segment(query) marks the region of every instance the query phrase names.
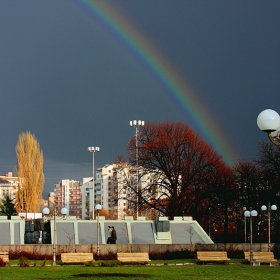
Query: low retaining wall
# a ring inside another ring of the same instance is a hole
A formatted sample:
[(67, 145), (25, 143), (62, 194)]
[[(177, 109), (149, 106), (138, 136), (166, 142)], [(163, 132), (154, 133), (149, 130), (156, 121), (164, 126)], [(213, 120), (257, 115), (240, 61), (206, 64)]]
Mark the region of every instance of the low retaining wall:
[[(229, 251), (249, 251), (250, 244), (241, 244), (233, 243), (225, 244), (218, 243), (214, 244), (192, 244), (194, 245), (186, 244), (143, 244), (139, 245), (135, 244), (100, 244), (100, 254), (105, 255), (110, 253), (125, 252), (156, 252), (160, 253), (182, 251), (200, 251), (207, 250), (220, 251), (224, 250)], [(32, 245), (0, 245), (0, 251), (24, 251), (36, 253), (52, 255), (53, 245), (49, 244), (38, 244)], [(79, 244), (62, 245), (58, 244), (56, 247), (57, 256), (63, 252), (91, 252), (96, 253), (97, 249), (97, 244), (85, 244), (77, 245)], [(254, 243), (253, 246), (253, 251), (268, 251), (268, 244), (260, 243)], [(272, 251), (280, 252), (280, 244), (271, 244)]]

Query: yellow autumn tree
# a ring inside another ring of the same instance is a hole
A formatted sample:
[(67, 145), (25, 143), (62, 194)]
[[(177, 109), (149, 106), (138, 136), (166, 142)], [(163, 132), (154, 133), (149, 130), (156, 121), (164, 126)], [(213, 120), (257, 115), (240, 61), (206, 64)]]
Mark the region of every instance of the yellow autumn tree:
[(25, 132), (20, 134), (15, 150), (16, 150), (17, 162), (17, 166), (16, 170), (19, 181), (15, 205), (17, 212), (35, 213), (40, 211), (40, 206), (42, 199), (42, 193), (44, 185), (45, 180), (43, 170), (43, 153), (34, 135), (29, 132)]

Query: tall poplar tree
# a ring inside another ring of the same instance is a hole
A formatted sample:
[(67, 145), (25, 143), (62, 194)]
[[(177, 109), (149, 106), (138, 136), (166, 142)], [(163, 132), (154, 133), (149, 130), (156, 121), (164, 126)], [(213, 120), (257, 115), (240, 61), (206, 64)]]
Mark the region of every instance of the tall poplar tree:
[(15, 150), (16, 150), (17, 160), (17, 175), (19, 178), (19, 182), (16, 200), (15, 204), (17, 212), (21, 212), (34, 213), (40, 211), (40, 206), (42, 198), (42, 193), (44, 185), (45, 180), (43, 170), (43, 153), (38, 142), (34, 135), (29, 132), (25, 132), (20, 134)]

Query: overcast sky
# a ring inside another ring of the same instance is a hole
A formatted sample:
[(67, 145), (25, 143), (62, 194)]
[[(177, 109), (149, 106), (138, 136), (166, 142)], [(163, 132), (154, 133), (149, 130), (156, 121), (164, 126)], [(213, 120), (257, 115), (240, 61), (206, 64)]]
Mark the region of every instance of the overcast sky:
[[(203, 107), (207, 109), (233, 152), (230, 159), (231, 163), (241, 160), (253, 160), (257, 155), (257, 143), (267, 139), (265, 134), (260, 132), (256, 124), (257, 115), (264, 109), (269, 108), (280, 111), (280, 1), (246, 0), (113, 0), (92, 1), (50, 0), (0, 0), (0, 88), (1, 96), (0, 109), (1, 123), (0, 146), (0, 173), (11, 172), (16, 165), (15, 147), (20, 133), (29, 131), (35, 135), (44, 153), (45, 163), (44, 171), (46, 179), (45, 192), (51, 191), (54, 184), (63, 179), (81, 179), (92, 175), (92, 156), (87, 150), (87, 146), (99, 146), (101, 151), (95, 154), (95, 166), (100, 167), (107, 163), (112, 163), (119, 154), (127, 155), (126, 144), (136, 131), (129, 126), (129, 121), (135, 119), (156, 122), (162, 122), (166, 120), (181, 121), (189, 125), (196, 131), (201, 132), (197, 120), (166, 88), (139, 55), (100, 18), (95, 13), (98, 2), (105, 2), (119, 19), (124, 19), (173, 67), (171, 73), (178, 73)], [(112, 26), (115, 19), (111, 18)]]

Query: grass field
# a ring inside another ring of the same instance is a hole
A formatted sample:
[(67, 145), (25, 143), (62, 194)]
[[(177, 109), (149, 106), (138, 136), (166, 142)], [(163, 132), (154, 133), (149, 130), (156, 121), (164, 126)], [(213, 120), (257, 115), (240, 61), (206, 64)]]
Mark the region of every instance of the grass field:
[(171, 266), (167, 265), (161, 266), (130, 266), (108, 267), (93, 267), (80, 265), (72, 266), (68, 265), (52, 267), (51, 266), (39, 267), (41, 266), (30, 267), (8, 266), (0, 268), (0, 279), (3, 280), (9, 279), (18, 280), (34, 280), (40, 280), (55, 279), (59, 280), (68, 279), (104, 279), (113, 280), (129, 278), (130, 279), (156, 279), (160, 280), (165, 279), (204, 279), (211, 280), (228, 279), (226, 280), (236, 279), (240, 280), (243, 279), (266, 280), (273, 279), (278, 279), (280, 274), (280, 266), (271, 267), (269, 266), (260, 266), (260, 267), (245, 265), (203, 265)]

